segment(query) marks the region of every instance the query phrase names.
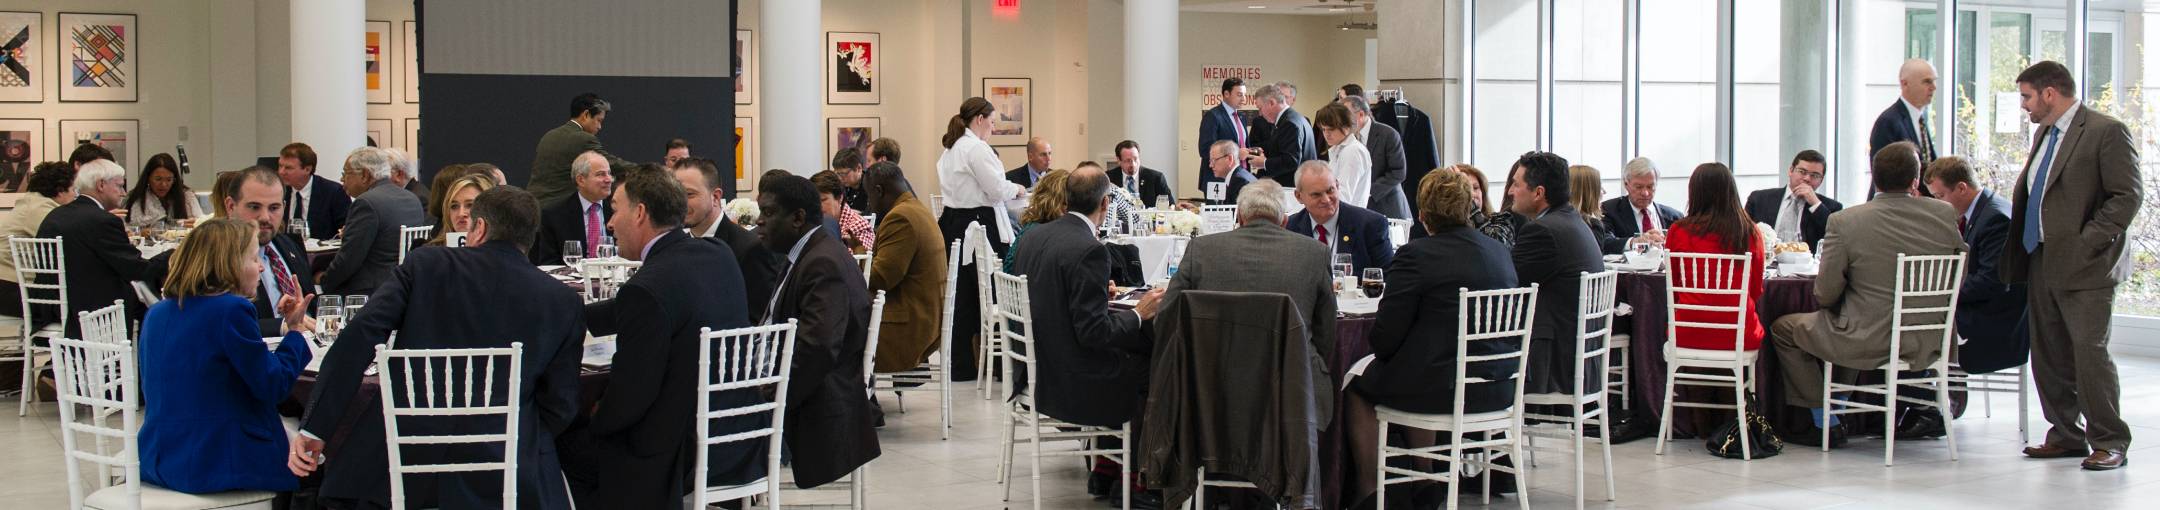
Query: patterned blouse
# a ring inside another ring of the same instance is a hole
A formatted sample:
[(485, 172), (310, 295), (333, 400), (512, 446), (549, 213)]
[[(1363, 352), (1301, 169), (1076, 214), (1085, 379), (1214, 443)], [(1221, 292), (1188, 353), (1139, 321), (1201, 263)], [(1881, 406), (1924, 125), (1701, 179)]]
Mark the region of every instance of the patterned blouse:
[(837, 221), (845, 237), (855, 240), (851, 247), (859, 246), (865, 249), (875, 245), (875, 235), (874, 228), (858, 213), (854, 209), (842, 206), (840, 216)]
[(1498, 241), (1504, 246), (1513, 248), (1514, 225), (1511, 220), (1514, 215), (1510, 212), (1503, 212), (1496, 214), (1489, 214), (1479, 211), (1472, 214), (1471, 222), (1481, 233)]

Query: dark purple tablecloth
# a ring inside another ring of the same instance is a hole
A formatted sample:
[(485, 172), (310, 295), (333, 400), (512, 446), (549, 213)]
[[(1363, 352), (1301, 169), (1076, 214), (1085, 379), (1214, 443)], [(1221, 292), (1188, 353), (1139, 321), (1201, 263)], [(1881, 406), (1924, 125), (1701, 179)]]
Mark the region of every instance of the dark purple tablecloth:
[[(365, 414), (357, 411), (380, 405), (378, 398), (380, 394), (378, 376), (365, 376), (356, 398), (352, 399), (345, 416), (325, 445), (327, 456), (335, 456), (336, 451), (341, 447), (355, 420)], [(581, 368), (579, 379), (579, 407), (580, 421), (604, 393), (612, 372), (608, 369), (597, 369)], [(306, 370), (296, 381), (287, 400), (279, 405), (280, 415), (292, 417), (302, 417), (318, 373)]]
[(1338, 317), (1335, 351), (1332, 355), (1330, 374), (1335, 405), (1335, 415), (1328, 430), (1321, 431), (1320, 444), (1322, 479), (1322, 490), (1319, 501), (1322, 508), (1333, 509), (1345, 508), (1370, 490), (1352, 487), (1355, 479), (1349, 468), (1348, 435), (1350, 430), (1373, 430), (1375, 422), (1352, 419), (1343, 386), (1343, 376), (1354, 363), (1372, 353), (1369, 336), (1376, 322), (1374, 316), (1346, 316)]
[[(1663, 355), (1666, 333), (1665, 275), (1661, 273), (1624, 273), (1619, 274), (1618, 299), (1632, 307), (1631, 347), (1627, 356), (1632, 366), (1628, 407), (1636, 410), (1634, 417), (1653, 425), (1658, 423), (1666, 389), (1664, 377), (1666, 366)], [(1782, 375), (1772, 343), (1766, 336), (1756, 366), (1756, 409), (1783, 433), (1803, 431), (1807, 420), (1805, 416), (1791, 416), (1784, 404)], [(1756, 310), (1766, 332), (1775, 320), (1788, 314), (1812, 312), (1819, 309), (1811, 278), (1768, 278)], [(1728, 411), (1675, 408), (1673, 437), (1697, 437), (1708, 431), (1700, 429), (1732, 419)], [(1728, 395), (1722, 402), (1731, 402)]]

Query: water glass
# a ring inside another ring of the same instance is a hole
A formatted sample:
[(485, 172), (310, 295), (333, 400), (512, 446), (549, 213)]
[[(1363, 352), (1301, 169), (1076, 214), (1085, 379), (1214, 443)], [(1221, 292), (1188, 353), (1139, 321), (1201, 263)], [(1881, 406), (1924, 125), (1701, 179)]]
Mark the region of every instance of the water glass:
[(585, 251), (584, 247), (581, 241), (565, 241), (563, 246), (562, 255), (565, 264), (574, 268), (578, 266), (578, 264), (583, 258)]
[(1342, 253), (1337, 253), (1332, 256), (1333, 277), (1340, 279), (1341, 278), (1355, 275), (1353, 259), (1352, 254)]
[(310, 238), (310, 228), (307, 221), (303, 219), (292, 219), (286, 228), (288, 232), (304, 240)]
[(1157, 210), (1170, 210), (1170, 201), (1168, 196), (1157, 196), (1154, 202), (1154, 208)]
[(368, 299), (367, 295), (347, 295), (345, 299), (344, 317), (348, 322), (359, 315), (362, 309), (366, 306)]

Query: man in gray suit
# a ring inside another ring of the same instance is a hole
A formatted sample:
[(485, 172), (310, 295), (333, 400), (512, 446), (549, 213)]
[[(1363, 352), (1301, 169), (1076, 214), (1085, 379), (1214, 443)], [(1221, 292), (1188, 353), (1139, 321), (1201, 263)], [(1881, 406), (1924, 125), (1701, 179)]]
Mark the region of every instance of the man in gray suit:
[(364, 147), (353, 152), (344, 162), (342, 182), (346, 192), (354, 197), (343, 231), (343, 245), (330, 265), (317, 279), (324, 291), (333, 294), (368, 294), (390, 277), (398, 263), (400, 230), (404, 227), (425, 225), (425, 213), (421, 201), (410, 192), (394, 184), (390, 176), (394, 170), (393, 156), (384, 149)]
[(537, 144), (527, 188), (541, 204), (549, 204), (569, 195), (573, 190), (570, 165), (579, 155), (589, 151), (598, 153), (607, 159), (610, 167), (627, 169), (634, 165), (607, 152), (596, 136), (611, 108), (609, 103), (591, 92), (574, 97), (570, 107), (571, 119), (544, 134)]
[(1367, 204), (1368, 208), (1391, 219), (1406, 220), (1411, 219), (1410, 206), (1402, 188), (1407, 172), (1407, 164), (1401, 135), (1392, 127), (1374, 122), (1369, 106), (1361, 95), (1347, 95), (1336, 100), (1350, 110), (1353, 122), (1359, 129), (1353, 134), (1368, 147), (1371, 157), (1371, 193)]
[[(1918, 152), (1910, 142), (1896, 142), (1878, 152), (1873, 159), (1873, 181), (1876, 199), (1829, 216), (1822, 244), (1820, 273), (1815, 280), (1815, 293), (1822, 310), (1777, 318), (1770, 333), (1785, 374), (1786, 404), (1820, 412), (1823, 382), (1822, 361), (1849, 369), (1872, 370), (1888, 361), (1899, 255), (1948, 255), (1965, 250), (1957, 225), (1960, 213), (1946, 203), (1919, 197), (1915, 194), (1920, 168)], [(1941, 344), (1922, 340), (1926, 335), (1905, 336), (1898, 357), (1917, 366), (1934, 362)], [(1938, 295), (1906, 303), (1910, 306), (1948, 306), (1947, 298)], [(1851, 383), (1858, 372), (1844, 370), (1833, 373), (1841, 383)], [(1833, 447), (1843, 438), (1842, 432), (1832, 427)]]
[(2000, 263), (2004, 283), (2029, 283), (2032, 356), (2044, 417), (2053, 425), (2042, 445), (2023, 450), (2034, 458), (2066, 458), (2088, 455), (2081, 466), (2088, 470), (2110, 470), (2124, 466), (2132, 432), (2120, 415), (2120, 389), (2116, 368), (2108, 351), (2115, 288), (2124, 282), (2130, 269), (2127, 232), (2143, 200), (2136, 142), (2121, 121), (2079, 104), (2074, 78), (2062, 64), (2045, 60), (2024, 70), (2015, 80), (2031, 121), (2041, 126), (2027, 164), (2016, 185), (2009, 239)]
[[(1237, 202), (1240, 227), (1230, 231), (1194, 238), (1188, 247), (1178, 271), (1172, 278), (1164, 294), (1162, 309), (1173, 309), (1181, 291), (1192, 290), (1281, 293), (1290, 296), (1301, 312), (1319, 360), (1334, 352), (1336, 305), (1329, 266), (1332, 258), (1326, 246), (1284, 229), (1283, 194), (1281, 186), (1271, 180), (1259, 180), (1245, 187)], [(1269, 253), (1268, 257), (1251, 257), (1257, 253)]]

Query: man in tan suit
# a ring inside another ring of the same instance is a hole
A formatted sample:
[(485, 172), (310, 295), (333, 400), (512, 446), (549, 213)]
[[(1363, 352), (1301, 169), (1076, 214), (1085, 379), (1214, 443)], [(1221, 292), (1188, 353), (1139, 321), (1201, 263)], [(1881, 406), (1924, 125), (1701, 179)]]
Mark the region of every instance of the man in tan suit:
[(2116, 367), (2107, 351), (2116, 286), (2124, 282), (2130, 269), (2126, 232), (2141, 205), (2142, 191), (2136, 143), (2122, 122), (2082, 105), (2074, 95), (2077, 88), (2070, 72), (2058, 62), (2044, 61), (2027, 68), (2015, 79), (2031, 121), (2040, 125), (2028, 163), (2016, 184), (2009, 238), (1999, 265), (2005, 283), (2029, 283), (2032, 358), (2044, 416), (2053, 425), (2042, 445), (2026, 448), (2023, 453), (2034, 458), (2086, 457), (2082, 465), (2086, 470), (2111, 470), (2125, 465), (2132, 432), (2120, 415), (2120, 390)]
[(875, 372), (897, 372), (916, 368), (938, 349), (944, 285), (947, 274), (947, 245), (929, 209), (915, 197), (901, 169), (893, 163), (881, 162), (865, 171), (861, 181), (869, 205), (878, 218), (869, 287), (873, 291), (885, 291), (887, 299), (875, 361)]
[[(1821, 270), (1814, 283), (1821, 311), (1787, 315), (1774, 321), (1771, 333), (1785, 378), (1786, 404), (1821, 411), (1823, 377), (1822, 361), (1852, 370), (1872, 370), (1889, 361), (1898, 255), (1948, 255), (1966, 249), (1956, 224), (1961, 213), (1942, 201), (1920, 198), (1915, 194), (1920, 168), (1918, 152), (1910, 142), (1894, 142), (1876, 154), (1873, 161), (1874, 200), (1829, 216), (1821, 246)], [(1934, 362), (1941, 344), (1908, 335), (1900, 346), (1899, 358), (1917, 366)], [(1907, 304), (1911, 306), (1947, 306), (1947, 298), (1939, 296)], [(1842, 369), (1833, 374), (1840, 382), (1851, 383), (1857, 372)], [(1832, 426), (1833, 446), (1843, 433)]]

